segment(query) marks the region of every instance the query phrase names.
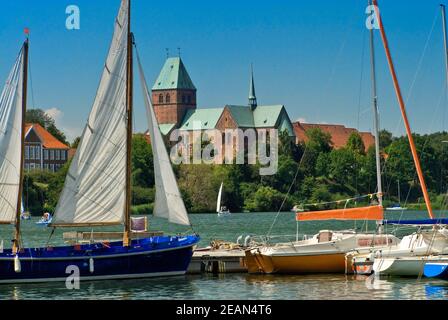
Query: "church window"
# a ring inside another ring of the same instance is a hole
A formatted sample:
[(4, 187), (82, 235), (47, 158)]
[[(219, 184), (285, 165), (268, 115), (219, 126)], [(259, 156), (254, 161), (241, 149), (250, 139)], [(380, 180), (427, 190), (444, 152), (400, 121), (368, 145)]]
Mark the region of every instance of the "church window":
[(182, 95), (182, 103), (185, 103), (186, 102), (186, 98), (185, 95)]
[(170, 103), (170, 96), (168, 93), (166, 96), (166, 103)]
[(159, 103), (163, 103), (163, 94), (160, 94), (159, 97)]
[(189, 105), (191, 102), (191, 96), (187, 96), (187, 101)]

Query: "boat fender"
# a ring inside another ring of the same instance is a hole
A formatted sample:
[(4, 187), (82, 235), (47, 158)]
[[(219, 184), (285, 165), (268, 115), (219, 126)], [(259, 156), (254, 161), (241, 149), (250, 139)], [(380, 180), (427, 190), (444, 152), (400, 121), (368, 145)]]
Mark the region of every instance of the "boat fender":
[(94, 271), (94, 261), (92, 257), (90, 257), (89, 262), (89, 269), (90, 273), (93, 273)]
[(246, 235), (244, 242), (244, 246), (247, 247), (251, 238), (251, 237), (249, 234), (247, 237)]
[(14, 270), (16, 273), (20, 273), (21, 271), (21, 263), (17, 254), (16, 253), (14, 260)]
[(379, 250), (374, 253), (374, 258), (381, 258), (382, 252), (383, 251)]
[(1, 240), (0, 245), (0, 253), (3, 253), (4, 249), (4, 244), (3, 240)]
[(242, 241), (243, 236), (244, 235), (241, 235), (237, 238), (236, 242), (239, 246), (240, 244), (241, 239)]

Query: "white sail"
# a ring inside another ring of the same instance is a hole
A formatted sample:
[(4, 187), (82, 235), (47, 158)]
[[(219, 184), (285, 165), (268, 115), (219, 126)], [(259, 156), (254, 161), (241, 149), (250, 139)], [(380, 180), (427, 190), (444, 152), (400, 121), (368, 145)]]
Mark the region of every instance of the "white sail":
[(0, 97), (0, 223), (13, 223), (16, 219), (20, 180), (20, 166), (22, 153), (21, 149), (22, 123), (22, 91), (24, 56), (23, 48), (13, 67), (6, 82), (5, 86)]
[(122, 0), (120, 10), (115, 23), (115, 31), (95, 100), (85, 128), (83, 132), (79, 146), (66, 177), (65, 185), (58, 203), (52, 225), (71, 225), (120, 224), (124, 222), (125, 211), (127, 124), (126, 101), (127, 40), (128, 16), (128, 1)]
[(218, 193), (217, 201), (217, 205), (216, 212), (218, 212), (219, 213), (221, 209), (221, 202), (222, 194), (223, 184), (222, 182)]
[(138, 59), (140, 77), (148, 121), (148, 125), (153, 154), (154, 169), (156, 193), (153, 215), (168, 219), (170, 222), (185, 225), (190, 225), (190, 223), (186, 209), (176, 181), (169, 157), (163, 140), (153, 108), (140, 60)]

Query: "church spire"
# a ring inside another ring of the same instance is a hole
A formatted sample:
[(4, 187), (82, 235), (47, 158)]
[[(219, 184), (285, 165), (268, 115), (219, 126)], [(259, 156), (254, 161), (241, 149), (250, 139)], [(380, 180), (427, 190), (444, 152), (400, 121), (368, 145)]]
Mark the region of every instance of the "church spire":
[(251, 69), (250, 82), (249, 101), (249, 106), (253, 111), (257, 106), (257, 101), (255, 91), (254, 79), (253, 72), (253, 66), (251, 63)]

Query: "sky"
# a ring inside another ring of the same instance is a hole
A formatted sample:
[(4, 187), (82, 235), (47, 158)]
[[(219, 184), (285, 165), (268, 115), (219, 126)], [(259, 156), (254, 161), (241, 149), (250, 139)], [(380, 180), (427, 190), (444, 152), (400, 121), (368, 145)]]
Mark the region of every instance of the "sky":
[[(148, 86), (152, 86), (166, 58), (166, 47), (171, 56), (177, 56), (179, 47), (185, 65), (197, 89), (198, 108), (217, 107), (229, 104), (247, 104), (250, 64), (253, 62), (257, 97), (259, 105), (284, 104), (292, 121), (299, 120), (311, 123), (341, 124), (364, 131), (371, 131), (373, 127), (371, 103), (368, 31), (365, 25), (367, 0), (233, 0), (219, 1), (197, 0), (132, 0), (132, 27), (145, 70)], [(56, 123), (71, 140), (81, 133), (93, 103), (112, 35), (114, 22), (121, 0), (24, 0), (4, 1), (0, 3), (0, 84), (4, 83), (24, 40), (23, 28), (30, 28), (30, 74), (31, 78), (28, 108), (42, 108), (55, 117)], [(424, 133), (447, 130), (446, 111), (446, 80), (440, 0), (411, 1), (399, 0), (380, 0), (379, 5), (413, 132)], [(397, 135), (405, 133), (379, 33), (375, 31), (375, 47), (381, 127)], [(135, 84), (135, 132), (146, 131), (145, 112), (139, 84)], [(66, 29), (66, 7), (74, 4), (80, 8), (80, 30)]]

